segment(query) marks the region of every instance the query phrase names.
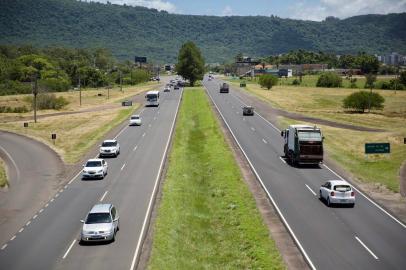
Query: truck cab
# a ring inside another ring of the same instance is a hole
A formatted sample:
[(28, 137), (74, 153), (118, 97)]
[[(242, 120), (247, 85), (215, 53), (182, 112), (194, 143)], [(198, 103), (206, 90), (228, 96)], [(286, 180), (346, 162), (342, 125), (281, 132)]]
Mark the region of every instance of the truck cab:
[(304, 164), (320, 164), (323, 160), (323, 142), (324, 138), (319, 127), (314, 126), (304, 125), (290, 125), (289, 127), (281, 132), (281, 135), (284, 139), (284, 152), (285, 156), (291, 164), (297, 165)]

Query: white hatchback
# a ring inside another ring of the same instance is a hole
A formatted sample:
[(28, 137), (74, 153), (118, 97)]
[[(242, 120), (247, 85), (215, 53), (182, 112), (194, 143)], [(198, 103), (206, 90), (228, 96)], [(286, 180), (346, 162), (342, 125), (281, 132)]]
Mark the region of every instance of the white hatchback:
[(141, 117), (138, 115), (133, 115), (130, 117), (130, 121), (129, 125), (132, 126), (130, 125), (135, 125), (140, 126), (142, 123)]
[(330, 180), (323, 184), (320, 189), (319, 193), (320, 199), (325, 200), (329, 207), (335, 204), (344, 204), (349, 206), (354, 207), (355, 203), (355, 194), (350, 184), (343, 180)]

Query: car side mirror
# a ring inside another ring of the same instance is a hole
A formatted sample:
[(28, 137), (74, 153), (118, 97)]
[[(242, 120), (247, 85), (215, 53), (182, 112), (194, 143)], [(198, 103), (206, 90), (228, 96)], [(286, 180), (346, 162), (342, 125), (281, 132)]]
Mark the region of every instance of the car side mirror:
[(285, 131), (281, 131), (281, 136), (284, 137), (285, 133)]
[(85, 167), (84, 163), (82, 166), (83, 167)]
[(120, 219), (118, 217), (113, 220), (115, 222), (116, 222)]
[(81, 223), (84, 223), (84, 220), (80, 220)]
[(326, 139), (324, 138), (326, 137), (322, 136), (322, 140)]

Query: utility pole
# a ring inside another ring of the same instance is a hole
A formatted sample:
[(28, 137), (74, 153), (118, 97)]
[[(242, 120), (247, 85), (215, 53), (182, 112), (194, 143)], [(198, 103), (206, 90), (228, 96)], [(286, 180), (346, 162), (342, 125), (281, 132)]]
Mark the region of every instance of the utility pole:
[(37, 123), (37, 102), (38, 86), (38, 81), (37, 83), (38, 76), (39, 75), (35, 74), (35, 78), (33, 91), (34, 99), (33, 101), (34, 105), (33, 103), (34, 111), (34, 122)]
[(120, 69), (119, 73), (120, 77), (120, 91), (123, 92), (122, 85), (122, 72)]
[(81, 82), (80, 71), (79, 73), (78, 82), (79, 92), (79, 96), (80, 106), (82, 105), (82, 101), (81, 88)]

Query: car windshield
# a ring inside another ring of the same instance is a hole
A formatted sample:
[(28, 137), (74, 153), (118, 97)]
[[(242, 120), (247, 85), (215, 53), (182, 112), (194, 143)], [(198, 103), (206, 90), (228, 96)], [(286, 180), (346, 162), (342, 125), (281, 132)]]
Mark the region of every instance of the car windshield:
[(320, 132), (318, 131), (299, 131), (298, 134), (299, 140), (302, 141), (322, 141), (322, 137)]
[(351, 191), (351, 187), (348, 185), (336, 185), (335, 187), (334, 185), (334, 190), (337, 191), (343, 192), (350, 191)]
[(101, 167), (101, 162), (99, 161), (88, 161), (85, 166), (88, 167)]
[(102, 147), (112, 147), (117, 145), (117, 142), (103, 142), (102, 145)]
[(87, 218), (85, 223), (88, 224), (106, 223), (111, 223), (111, 221), (112, 221), (109, 213), (90, 213)]
[(139, 119), (139, 116), (132, 116), (131, 119)]
[(157, 99), (157, 95), (153, 94), (148, 94), (147, 97), (148, 100), (156, 100)]

